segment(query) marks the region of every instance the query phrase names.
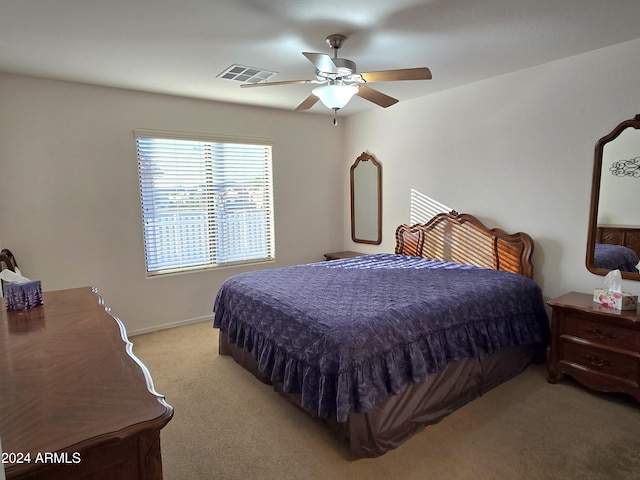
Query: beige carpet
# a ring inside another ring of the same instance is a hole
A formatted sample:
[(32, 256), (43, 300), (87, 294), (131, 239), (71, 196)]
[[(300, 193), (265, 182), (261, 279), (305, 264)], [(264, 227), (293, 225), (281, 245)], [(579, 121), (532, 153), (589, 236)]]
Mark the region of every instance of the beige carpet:
[(544, 366), (536, 365), (415, 436), (399, 448), (379, 458), (349, 461), (346, 448), (325, 425), (313, 419), (236, 365), (231, 358), (217, 355), (217, 331), (207, 322), (132, 337), (133, 351), (149, 368), (157, 389), (175, 409), (174, 417), (161, 433), (164, 479), (169, 480), (212, 479), (220, 480), (319, 479), (341, 480), (402, 479), (536, 480), (549, 479), (640, 479), (640, 408), (630, 397), (613, 394), (604, 395), (588, 391), (566, 377), (556, 385), (547, 384)]

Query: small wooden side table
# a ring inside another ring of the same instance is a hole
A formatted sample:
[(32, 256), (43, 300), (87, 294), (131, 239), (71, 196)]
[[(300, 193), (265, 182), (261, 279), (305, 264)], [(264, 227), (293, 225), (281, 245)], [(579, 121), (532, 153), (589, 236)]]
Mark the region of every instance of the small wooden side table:
[(591, 294), (571, 292), (548, 302), (552, 309), (550, 357), (547, 364), (550, 383), (555, 383), (562, 374), (569, 375), (587, 387), (602, 392), (619, 392), (631, 395), (640, 401), (640, 314), (638, 310), (628, 311), (616, 310), (594, 302)]
[(327, 261), (328, 260), (333, 260), (350, 258), (365, 255), (364, 253), (352, 251), (342, 251), (338, 252), (326, 253), (324, 255)]

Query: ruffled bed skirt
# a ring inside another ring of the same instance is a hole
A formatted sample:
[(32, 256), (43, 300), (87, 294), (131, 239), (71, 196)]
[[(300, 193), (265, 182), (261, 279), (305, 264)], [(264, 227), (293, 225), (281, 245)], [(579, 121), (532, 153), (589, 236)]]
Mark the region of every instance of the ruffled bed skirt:
[[(429, 425), (436, 423), (449, 414), (500, 384), (521, 372), (534, 361), (543, 361), (545, 351), (535, 351), (531, 346), (524, 346), (493, 353), (478, 352), (477, 356), (452, 362), (440, 372), (429, 375), (425, 382), (407, 384), (400, 394), (389, 397), (364, 413), (350, 413), (346, 422), (337, 422), (334, 418), (321, 419), (347, 440), (351, 460), (379, 456), (397, 447)], [(272, 383), (270, 377), (260, 370), (258, 362), (251, 353), (230, 343), (225, 335), (220, 331), (219, 342), (219, 354), (232, 356), (234, 360), (264, 383), (270, 384), (287, 399), (302, 408), (301, 394), (285, 393), (281, 382)], [(304, 409), (312, 416), (317, 418), (314, 412)]]

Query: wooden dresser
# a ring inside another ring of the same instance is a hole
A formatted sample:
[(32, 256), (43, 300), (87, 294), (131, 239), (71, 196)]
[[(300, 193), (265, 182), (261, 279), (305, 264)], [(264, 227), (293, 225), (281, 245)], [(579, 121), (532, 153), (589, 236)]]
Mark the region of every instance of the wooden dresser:
[(173, 410), (155, 390), (147, 368), (133, 355), (123, 324), (105, 309), (102, 300), (92, 287), (43, 293), (43, 305), (26, 311), (7, 312), (1, 298), (0, 315), (0, 435), (6, 479), (162, 479), (160, 431), (172, 418)]
[(567, 374), (589, 388), (604, 392), (620, 392), (630, 394), (640, 402), (640, 315), (638, 311), (619, 311), (594, 302), (592, 295), (572, 292), (547, 302), (552, 307), (551, 336), (551, 348), (548, 363), (549, 382), (555, 383), (562, 374)]

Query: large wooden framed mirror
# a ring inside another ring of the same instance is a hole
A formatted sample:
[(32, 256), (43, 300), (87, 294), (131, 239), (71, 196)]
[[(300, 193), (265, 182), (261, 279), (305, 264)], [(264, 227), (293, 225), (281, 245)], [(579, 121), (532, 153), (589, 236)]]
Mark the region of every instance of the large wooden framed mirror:
[(638, 266), (640, 255), (640, 114), (633, 119), (627, 120), (618, 125), (613, 131), (599, 140), (595, 148), (591, 203), (587, 246), (586, 265), (590, 272), (600, 275), (606, 275), (609, 271), (617, 269), (621, 271), (622, 278), (640, 280)]
[(363, 152), (355, 161), (350, 170), (351, 212), (351, 235), (353, 242), (379, 245), (382, 240), (382, 177), (381, 166), (372, 155)]

